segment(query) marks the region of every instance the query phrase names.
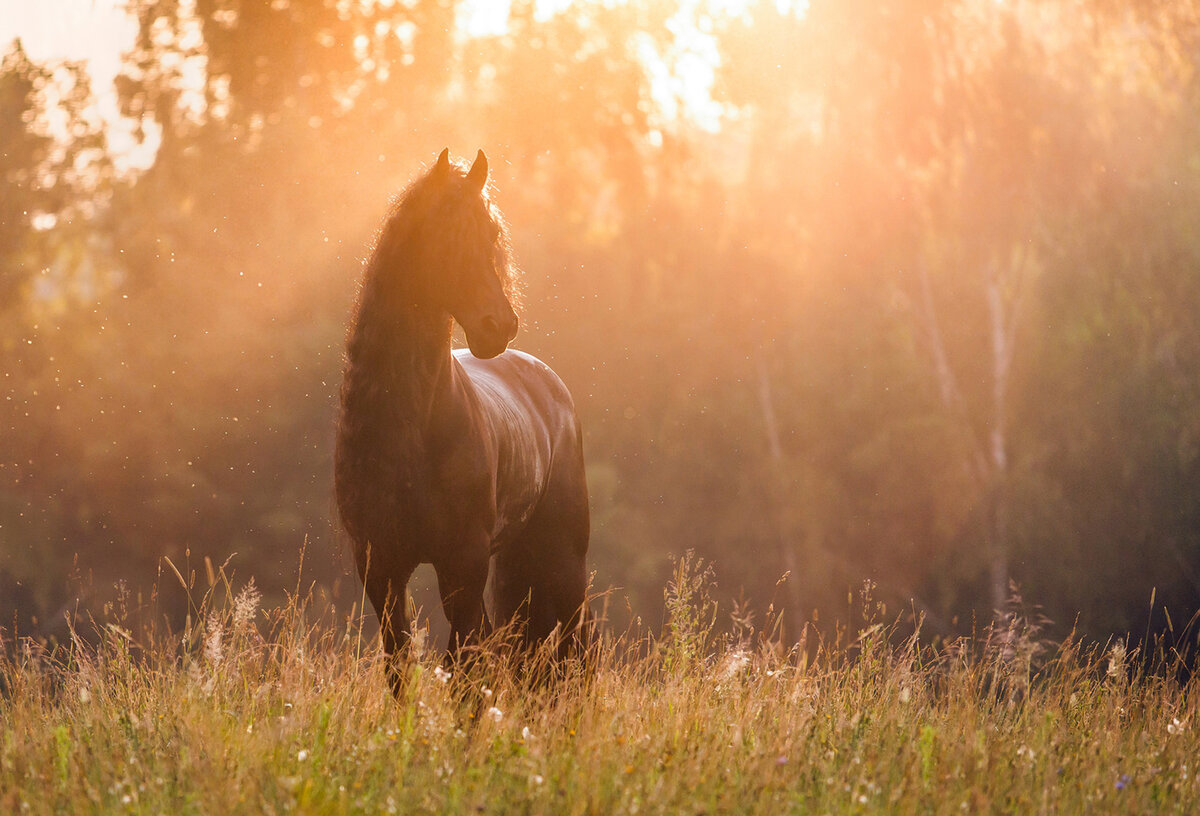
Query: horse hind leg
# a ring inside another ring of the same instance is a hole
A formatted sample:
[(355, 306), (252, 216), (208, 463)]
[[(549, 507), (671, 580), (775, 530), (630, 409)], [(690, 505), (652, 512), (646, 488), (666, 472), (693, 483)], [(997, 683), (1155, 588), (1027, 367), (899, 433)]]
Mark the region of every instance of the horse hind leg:
[(494, 558), (493, 598), (498, 624), (515, 620), (530, 648), (542, 642), (559, 628), (558, 656), (565, 657), (574, 645), (581, 642), (586, 606), (587, 573), (585, 560), (588, 536), (588, 524), (585, 496), (582, 504), (558, 501), (550, 496), (534, 514), (521, 536), (504, 547)]
[(561, 540), (536, 535), (523, 537), (497, 554), (495, 561), (496, 576), (493, 593), (497, 625), (511, 625), (527, 649), (533, 649), (557, 632), (556, 652), (561, 659), (568, 656), (576, 645), (582, 644), (582, 630), (585, 616), (586, 572), (583, 558), (570, 553), (555, 552), (553, 546)]

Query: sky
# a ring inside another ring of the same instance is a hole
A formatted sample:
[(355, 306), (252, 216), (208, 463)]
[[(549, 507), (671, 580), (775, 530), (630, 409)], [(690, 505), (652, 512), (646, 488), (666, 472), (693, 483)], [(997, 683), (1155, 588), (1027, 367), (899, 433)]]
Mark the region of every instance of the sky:
[(0, 43), (5, 51), (13, 39), (19, 37), (30, 56), (36, 60), (73, 59), (87, 58), (98, 90), (110, 84), (119, 67), (120, 53), (132, 43), (136, 30), (135, 22), (121, 10), (122, 0), (0, 0)]
[[(120, 8), (126, 0), (0, 0), (0, 44), (6, 45), (19, 35), (28, 52), (37, 59), (74, 58), (86, 57), (95, 66), (96, 76), (110, 79), (117, 72), (120, 51), (132, 42), (137, 27)], [(503, 30), (509, 11), (509, 3), (502, 0), (476, 0), (466, 4), (469, 9), (467, 27), (471, 34), (492, 34)], [(566, 0), (539, 0), (539, 12), (548, 13), (566, 4)]]
[[(113, 81), (120, 69), (121, 54), (133, 44), (137, 29), (135, 22), (122, 8), (128, 0), (0, 0), (0, 54), (7, 53), (13, 40), (19, 38), (30, 57), (39, 62), (62, 60), (86, 60), (99, 110), (108, 124), (109, 143), (118, 166), (142, 166), (152, 161), (154, 145), (137, 146), (127, 123), (121, 124)], [(504, 0), (468, 0), (466, 28), (471, 34), (493, 34), (503, 30), (510, 5)], [(550, 13), (570, 0), (538, 0), (539, 11)]]
[(118, 167), (143, 166), (151, 162), (155, 144), (138, 145), (128, 124), (121, 122), (113, 81), (120, 68), (121, 53), (132, 45), (137, 29), (135, 21), (120, 8), (126, 0), (0, 0), (0, 53), (8, 53), (13, 40), (19, 38), (25, 50), (34, 61), (53, 62), (59, 60), (86, 60), (98, 108), (108, 127), (109, 144)]
[[(139, 145), (132, 135), (132, 126), (121, 119), (112, 80), (120, 70), (121, 54), (133, 45), (137, 24), (122, 8), (127, 0), (0, 0), (0, 54), (8, 51), (12, 41), (17, 37), (34, 61), (86, 60), (98, 109), (108, 126), (109, 146), (118, 169), (144, 167), (152, 162), (157, 143), (153, 129), (148, 127), (148, 142)], [(658, 53), (641, 53), (650, 70), (652, 84), (651, 92), (668, 120), (682, 113), (707, 130), (717, 130), (722, 111), (710, 96), (715, 68), (719, 61), (712, 36), (686, 25), (676, 32), (680, 39), (670, 65)], [(509, 11), (508, 0), (465, 0), (463, 27), (468, 34), (485, 35), (503, 32)], [(537, 13), (550, 15), (568, 4), (571, 0), (537, 0)], [(683, 20), (691, 3), (679, 3)], [(725, 0), (726, 5), (738, 6), (746, 0)]]

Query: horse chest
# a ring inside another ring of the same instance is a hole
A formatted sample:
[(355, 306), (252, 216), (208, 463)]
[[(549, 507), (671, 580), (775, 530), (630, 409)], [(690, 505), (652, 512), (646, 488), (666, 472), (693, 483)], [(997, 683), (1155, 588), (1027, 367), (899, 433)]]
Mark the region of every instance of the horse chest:
[(443, 550), (457, 540), (477, 537), (491, 529), (495, 517), (494, 482), (494, 469), (484, 448), (467, 440), (459, 440), (460, 444), (442, 446), (426, 451), (424, 464), (417, 470), (422, 482), (419, 501), (412, 503), (414, 528), (420, 528), (420, 535), (439, 550)]
[(431, 491), (424, 508), (435, 538), (449, 543), (456, 539), (473, 538), (482, 532), (490, 538), (493, 548), (501, 546), (520, 531), (531, 515), (542, 493), (550, 453), (524, 436), (493, 432), (487, 435), (463, 434), (452, 448), (436, 453), (429, 463)]

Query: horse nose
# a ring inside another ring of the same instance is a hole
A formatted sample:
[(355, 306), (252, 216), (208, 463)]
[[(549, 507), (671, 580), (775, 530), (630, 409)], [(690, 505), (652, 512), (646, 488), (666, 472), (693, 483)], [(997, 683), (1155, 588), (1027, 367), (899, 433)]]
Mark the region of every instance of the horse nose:
[(486, 332), (495, 337), (503, 337), (507, 340), (511, 340), (516, 335), (518, 327), (518, 319), (515, 313), (511, 312), (505, 316), (488, 315), (483, 318), (484, 327)]

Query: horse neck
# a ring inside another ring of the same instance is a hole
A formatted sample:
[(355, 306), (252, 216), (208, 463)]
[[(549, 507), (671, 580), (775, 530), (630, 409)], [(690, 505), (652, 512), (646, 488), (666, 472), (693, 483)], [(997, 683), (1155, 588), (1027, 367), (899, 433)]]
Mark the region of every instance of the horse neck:
[(400, 422), (410, 428), (423, 425), (440, 389), (448, 387), (448, 370), (451, 363), (451, 319), (443, 310), (409, 302), (397, 296), (389, 297), (377, 289), (368, 288), (365, 292), (348, 350), (349, 363), (343, 398), (347, 409), (364, 410), (384, 421)]

